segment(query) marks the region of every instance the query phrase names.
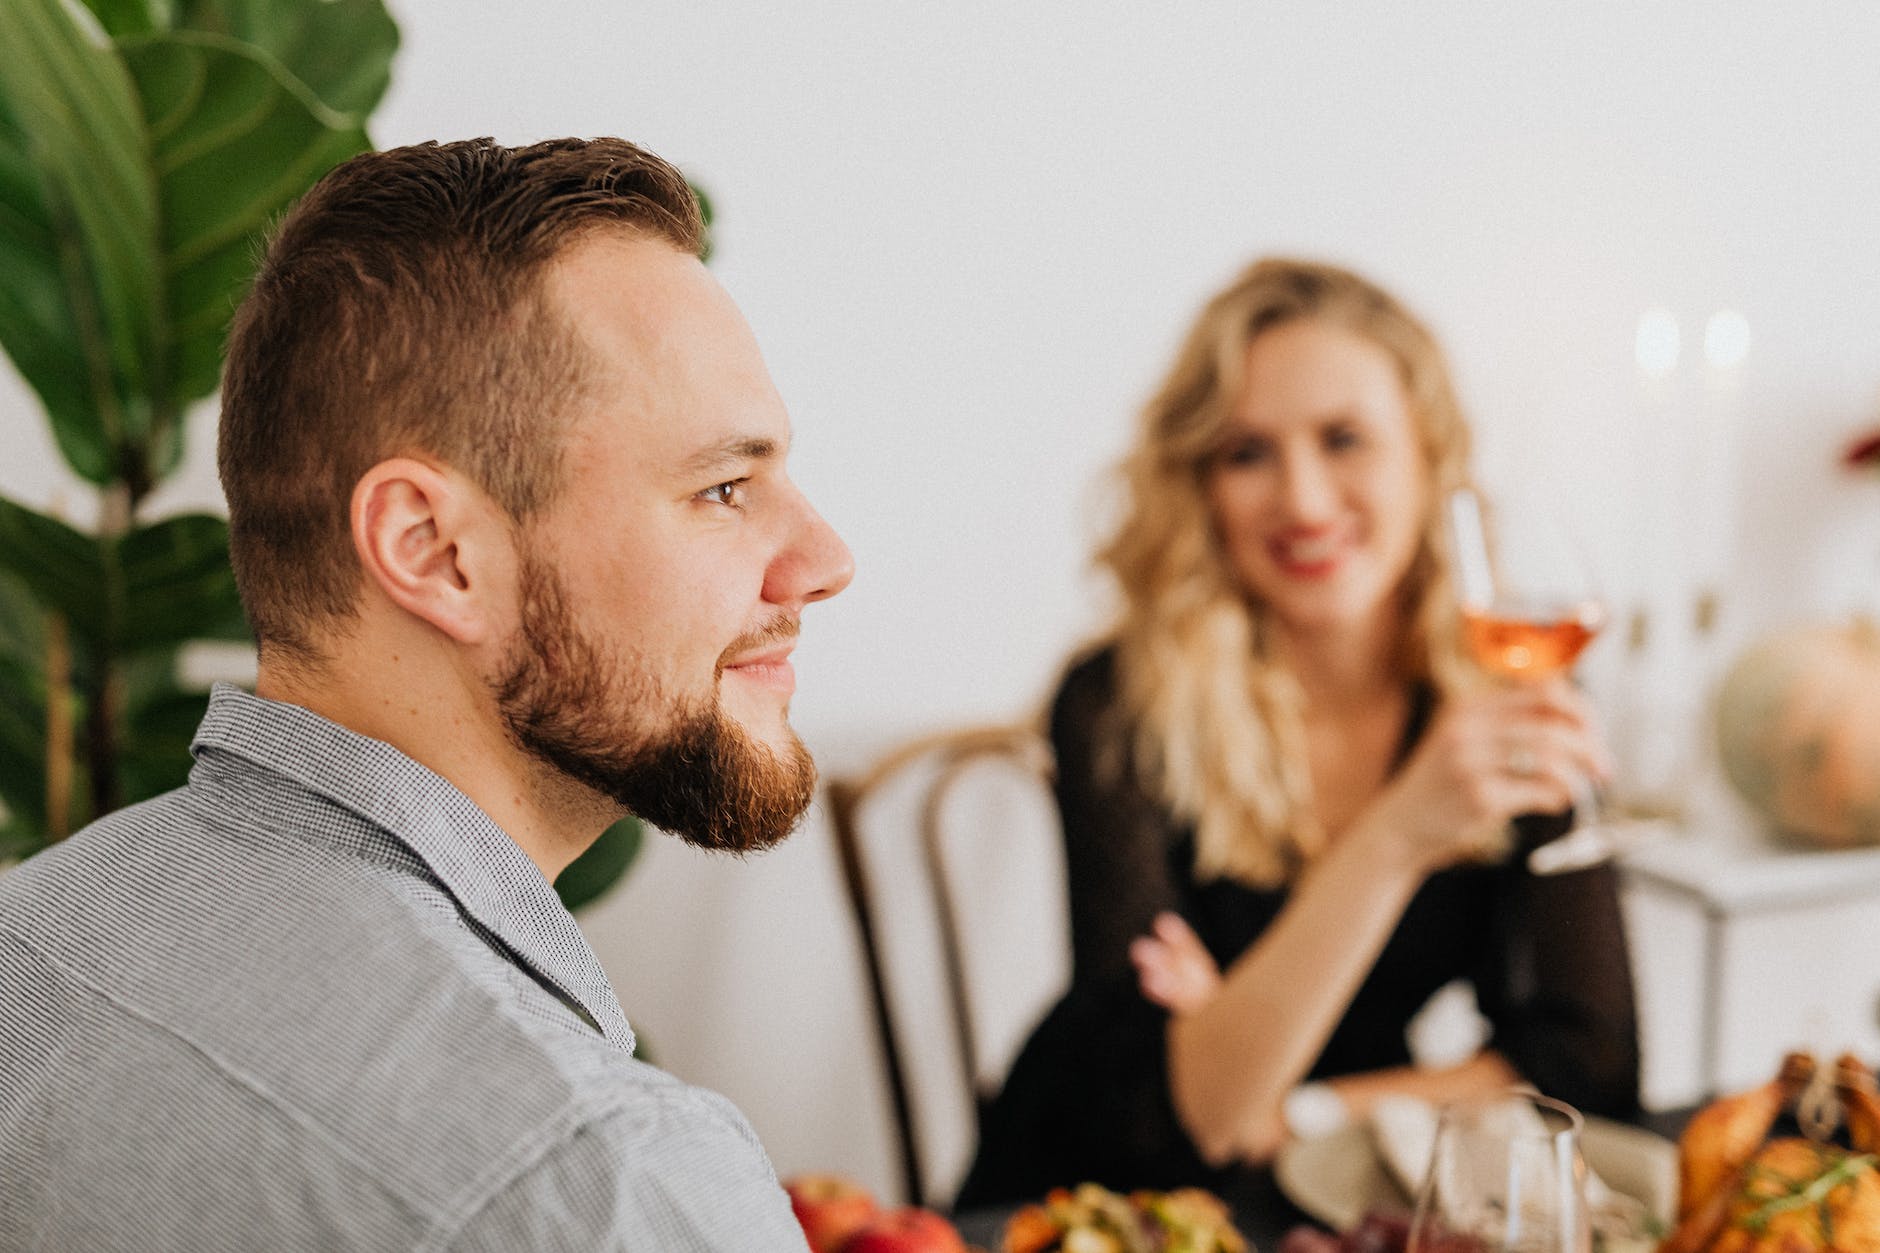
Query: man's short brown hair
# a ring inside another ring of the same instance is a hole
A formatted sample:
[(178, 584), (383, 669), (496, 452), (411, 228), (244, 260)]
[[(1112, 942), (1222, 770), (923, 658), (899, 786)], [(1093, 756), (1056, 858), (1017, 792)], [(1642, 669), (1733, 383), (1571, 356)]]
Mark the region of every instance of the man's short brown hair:
[(249, 619), (263, 654), (301, 663), (320, 661), (319, 631), (340, 626), (354, 612), (361, 578), (347, 519), (353, 487), (368, 468), (391, 455), (426, 454), (471, 477), (519, 522), (553, 499), (559, 482), (563, 426), (583, 393), (584, 361), (577, 330), (546, 304), (541, 277), (552, 258), (587, 234), (610, 227), (660, 238), (695, 256), (703, 247), (703, 228), (696, 198), (681, 173), (660, 158), (620, 139), (557, 139), (517, 149), (480, 139), (358, 155), (329, 173), (285, 216), (232, 327), (224, 379), (217, 462), (230, 513), (231, 559)]

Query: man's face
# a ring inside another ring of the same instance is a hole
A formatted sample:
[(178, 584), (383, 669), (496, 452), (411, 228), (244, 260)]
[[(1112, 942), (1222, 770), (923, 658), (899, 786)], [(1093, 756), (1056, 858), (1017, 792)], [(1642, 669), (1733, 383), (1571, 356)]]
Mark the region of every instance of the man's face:
[(790, 424), (746, 322), (700, 263), (663, 243), (610, 232), (576, 244), (554, 263), (547, 278), (548, 301), (586, 345), (590, 375), (586, 408), (569, 423), (559, 496), (520, 530), (519, 606), (496, 694), (511, 735), (540, 760), (663, 828), (709, 847), (742, 850), (772, 844), (789, 832), (809, 802), (815, 771), (786, 718), (795, 678), (789, 661), (803, 607), (841, 591), (853, 573), (850, 552), (783, 473)]

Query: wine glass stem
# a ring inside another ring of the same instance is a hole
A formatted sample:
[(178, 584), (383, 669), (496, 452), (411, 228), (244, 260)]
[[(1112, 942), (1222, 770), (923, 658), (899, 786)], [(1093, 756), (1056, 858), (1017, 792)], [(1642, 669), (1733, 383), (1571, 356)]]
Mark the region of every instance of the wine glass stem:
[(1617, 851), (1609, 829), (1602, 822), (1598, 792), (1590, 778), (1578, 775), (1573, 785), (1572, 825), (1567, 833), (1532, 850), (1527, 857), (1528, 870), (1536, 875), (1549, 875), (1589, 867), (1609, 858)]

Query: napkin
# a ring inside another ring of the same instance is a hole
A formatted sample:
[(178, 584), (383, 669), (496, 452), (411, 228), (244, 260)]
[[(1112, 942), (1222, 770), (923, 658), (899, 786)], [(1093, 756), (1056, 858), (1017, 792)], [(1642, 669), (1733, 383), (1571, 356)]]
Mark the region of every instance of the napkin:
[[(1407, 1096), (1387, 1096), (1375, 1102), (1368, 1125), (1374, 1146), (1390, 1175), (1413, 1201), (1421, 1193), (1433, 1154), (1440, 1110), (1429, 1101)], [(1614, 1190), (1588, 1167), (1585, 1177), (1585, 1196), (1597, 1228), (1603, 1219), (1633, 1230), (1643, 1215), (1643, 1203)], [(1544, 1129), (1537, 1114), (1523, 1105), (1510, 1105), (1510, 1116), (1530, 1121), (1536, 1131)]]

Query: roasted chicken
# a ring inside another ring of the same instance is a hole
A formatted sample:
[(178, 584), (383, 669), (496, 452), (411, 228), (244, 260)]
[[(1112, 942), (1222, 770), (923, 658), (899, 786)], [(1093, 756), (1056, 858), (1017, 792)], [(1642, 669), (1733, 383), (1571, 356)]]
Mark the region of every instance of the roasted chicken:
[[(1695, 1115), (1680, 1138), (1680, 1190), (1677, 1227), (1660, 1246), (1660, 1253), (1880, 1253), (1880, 1102), (1872, 1072), (1851, 1054), (1840, 1058), (1831, 1073), (1820, 1071), (1811, 1055), (1790, 1054), (1776, 1079), (1753, 1090), (1718, 1100)], [(1793, 1109), (1808, 1136), (1770, 1139), (1771, 1130), (1782, 1113)], [(1829, 1139), (1837, 1124), (1845, 1128), (1846, 1148)]]

